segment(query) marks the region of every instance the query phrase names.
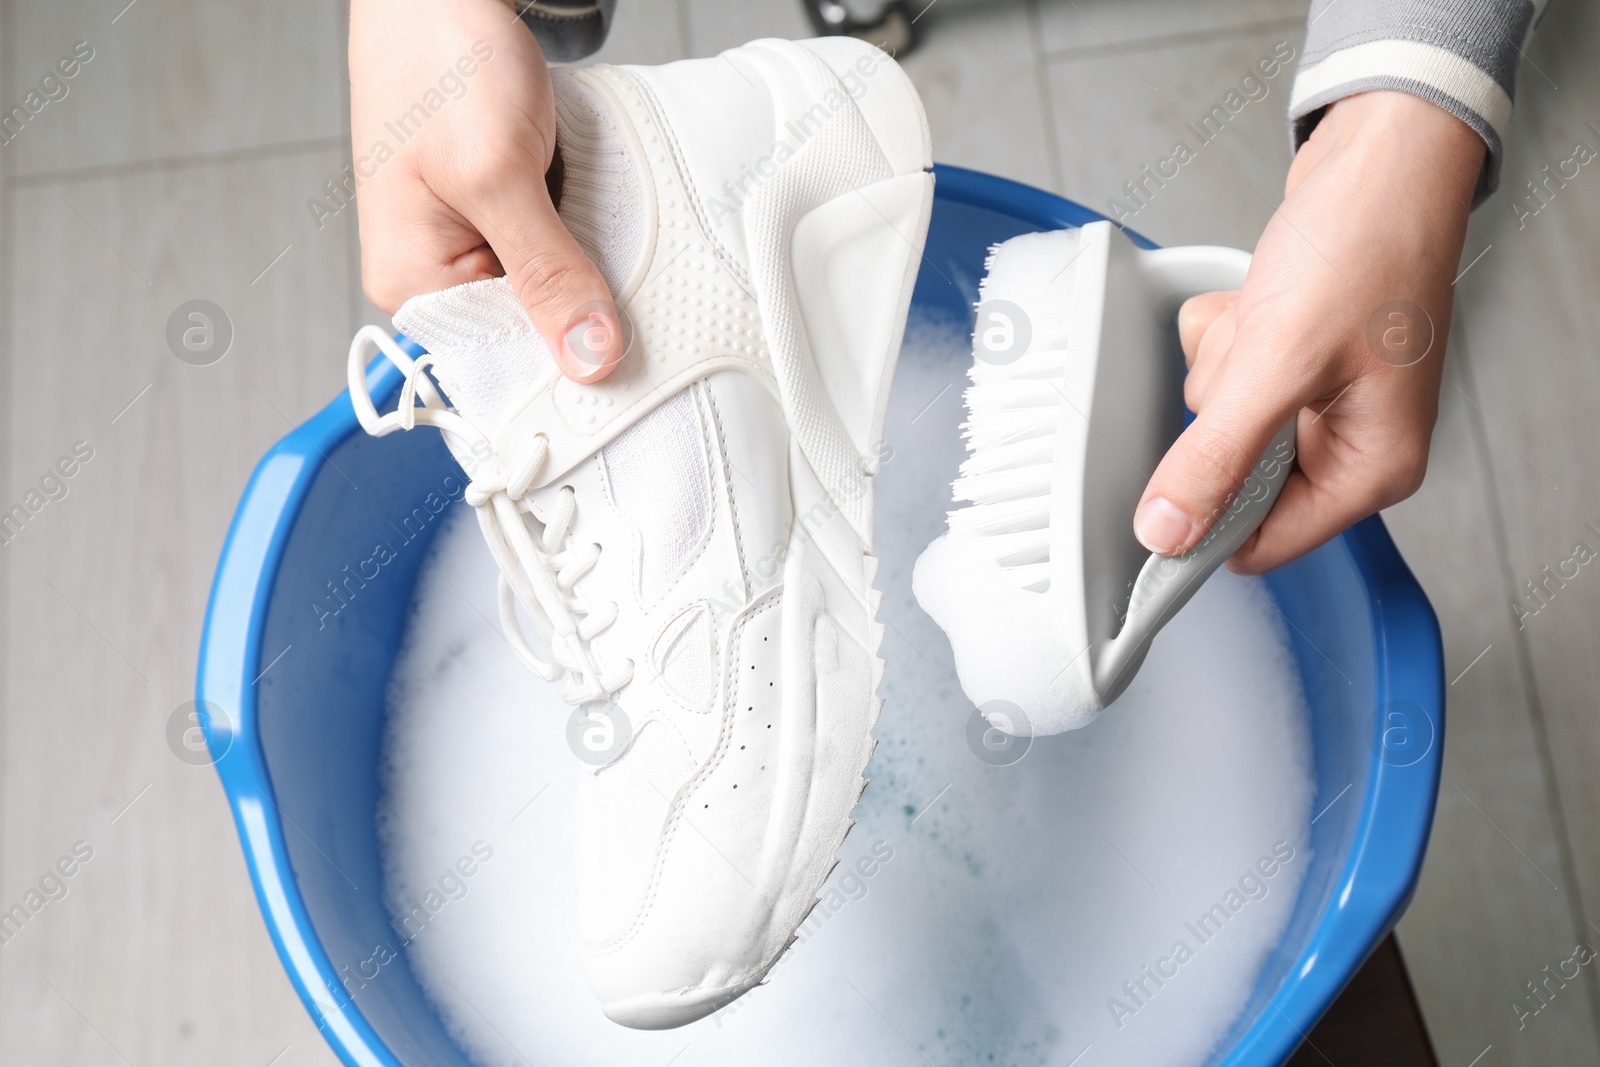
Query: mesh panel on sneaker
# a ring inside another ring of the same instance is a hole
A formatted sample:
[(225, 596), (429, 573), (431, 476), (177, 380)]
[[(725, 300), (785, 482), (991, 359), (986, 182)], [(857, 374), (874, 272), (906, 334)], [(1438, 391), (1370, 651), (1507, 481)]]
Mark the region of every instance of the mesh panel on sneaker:
[[(492, 427), (504, 421), (532, 387), (554, 364), (545, 340), (533, 326), (507, 279), (499, 277), (409, 299), (393, 317), (396, 327), (436, 356), (440, 380), (455, 407)], [(599, 269), (614, 294), (625, 284), (641, 257), (646, 237), (643, 181), (617, 125), (597, 92), (566, 73), (555, 75), (558, 139), (564, 168), (559, 213), (566, 226)]]
[(469, 417), (491, 429), (501, 424), (533, 387), (554, 365), (544, 340), (532, 324), (506, 278), (496, 278), (473, 282), (409, 299), (392, 317), (397, 328), (434, 355), (440, 381), (453, 405)]
[(605, 447), (601, 454), (614, 505), (636, 530), (642, 542), (638, 592), (644, 604), (651, 605), (670, 589), (699, 552), (712, 527), (713, 491), (705, 438), (691, 388), (672, 396)]
[(553, 79), (557, 113), (557, 142), (562, 155), (563, 175), (558, 215), (585, 252), (595, 261), (613, 294), (619, 293), (634, 271), (643, 252), (645, 237), (644, 191), (641, 176), (615, 120), (596, 91), (570, 75), (557, 72)]

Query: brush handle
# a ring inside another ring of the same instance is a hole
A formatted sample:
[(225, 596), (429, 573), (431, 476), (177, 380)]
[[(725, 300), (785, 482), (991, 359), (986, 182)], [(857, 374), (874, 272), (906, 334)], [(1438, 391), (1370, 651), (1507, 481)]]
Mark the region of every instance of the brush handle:
[[(1149, 556), (1134, 583), (1124, 623), (1116, 636), (1096, 650), (1091, 669), (1094, 689), (1106, 704), (1124, 692), (1142, 663), (1155, 636), (1194, 595), (1207, 578), (1258, 529), (1277, 498), (1294, 463), (1296, 419), (1292, 417), (1275, 436), (1239, 491), (1228, 501), (1196, 545), (1178, 557)], [(1171, 316), (1185, 299), (1203, 292), (1241, 289), (1250, 261), (1249, 253), (1222, 247), (1194, 246), (1139, 253), (1149, 297), (1153, 299), (1158, 315)]]

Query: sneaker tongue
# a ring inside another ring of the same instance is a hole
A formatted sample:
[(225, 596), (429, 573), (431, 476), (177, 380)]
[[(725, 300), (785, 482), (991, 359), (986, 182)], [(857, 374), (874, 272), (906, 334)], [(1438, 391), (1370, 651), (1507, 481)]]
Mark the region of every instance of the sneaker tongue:
[(474, 282), (410, 299), (393, 315), (394, 326), (434, 356), (438, 377), (453, 406), (491, 436), (514, 413), (540, 379), (555, 368), (545, 342), (531, 322), (505, 277)]
[[(555, 369), (546, 341), (534, 327), (505, 277), (471, 283), (410, 299), (394, 314), (394, 326), (434, 355), (440, 380), (453, 406), (491, 436), (511, 416), (541, 378)], [(558, 211), (564, 223), (615, 293), (635, 272), (644, 253), (646, 217), (643, 178), (602, 95), (570, 74), (559, 71), (554, 78), (559, 146), (564, 166)]]

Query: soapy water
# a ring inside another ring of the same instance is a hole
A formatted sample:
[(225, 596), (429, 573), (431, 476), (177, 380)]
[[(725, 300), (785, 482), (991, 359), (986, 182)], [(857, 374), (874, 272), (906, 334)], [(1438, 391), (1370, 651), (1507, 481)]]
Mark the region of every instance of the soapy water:
[(1220, 571), (1163, 632), (1130, 690), (1085, 730), (1028, 741), (988, 731), (957, 682), (947, 639), (911, 596), (911, 564), (943, 527), (950, 482), (965, 452), (959, 434), (969, 339), (954, 332), (914, 331), (906, 344), (890, 405), (876, 499), (886, 697), (867, 788), (822, 899), (764, 985), (703, 1021), (669, 1032), (635, 1032), (606, 1020), (585, 981), (572, 913), (574, 757), (565, 737), (571, 709), (518, 663), (494, 626), (495, 568), (465, 507), (448, 519), (419, 578), (412, 617), (392, 681), (380, 823), (388, 904), (412, 967), (458, 1044), (482, 1067), (527, 1063), (603, 1065), (820, 1064), (1194, 1067), (1203, 1063), (1256, 993), (1251, 985), (1287, 923), (1310, 858), (1311, 761), (1308, 714), (1283, 623), (1262, 586)]

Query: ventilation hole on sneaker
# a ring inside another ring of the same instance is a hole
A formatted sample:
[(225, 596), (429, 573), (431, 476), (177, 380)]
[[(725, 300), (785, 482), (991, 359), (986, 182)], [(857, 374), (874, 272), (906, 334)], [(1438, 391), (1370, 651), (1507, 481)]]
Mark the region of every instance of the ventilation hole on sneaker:
[(735, 783), (732, 788), (736, 790), (738, 787), (737, 783), (736, 785)]
[(746, 746), (741, 744), (740, 749), (741, 750), (745, 750)]

